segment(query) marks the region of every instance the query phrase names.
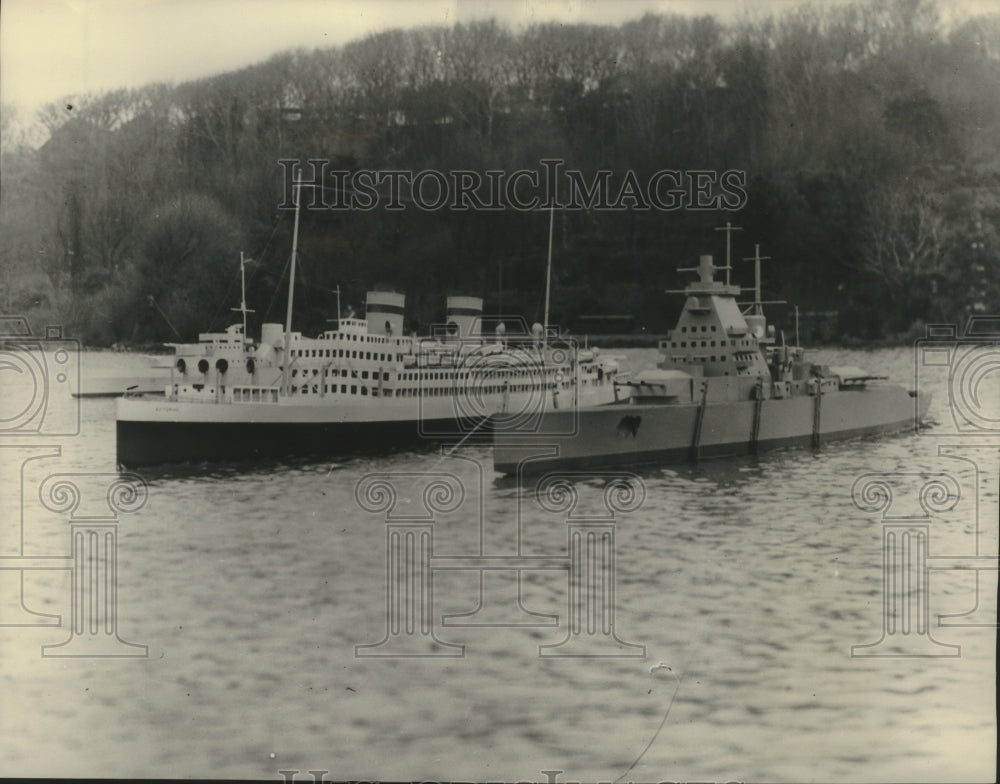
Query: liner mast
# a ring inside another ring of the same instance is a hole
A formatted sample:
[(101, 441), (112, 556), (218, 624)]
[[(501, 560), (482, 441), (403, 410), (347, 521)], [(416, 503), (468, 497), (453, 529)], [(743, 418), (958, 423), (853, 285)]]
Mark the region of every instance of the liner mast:
[(282, 390), (284, 394), (288, 395), (288, 372), (290, 364), (290, 335), (291, 331), (297, 251), (297, 242), (299, 226), (300, 206), (300, 180), (297, 176), (293, 186), (293, 200), (295, 204), (295, 213), (290, 268), (283, 355)]
[(253, 262), (253, 259), (246, 259), (243, 251), (241, 251), (240, 256), (241, 290), (241, 304), (239, 308), (231, 308), (231, 310), (242, 312), (243, 330), (243, 343), (245, 347), (247, 343), (247, 313), (253, 313), (255, 310), (247, 308), (245, 286), (245, 265), (247, 261)]
[(553, 241), (554, 213), (554, 202), (550, 207), (550, 216), (548, 242), (548, 252), (544, 309), (543, 324), (543, 348), (547, 346), (548, 327), (549, 317), (550, 291)]

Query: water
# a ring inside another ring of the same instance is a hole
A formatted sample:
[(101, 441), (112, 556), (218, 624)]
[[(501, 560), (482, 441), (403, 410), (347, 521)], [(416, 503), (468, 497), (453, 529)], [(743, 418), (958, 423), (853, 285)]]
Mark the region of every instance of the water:
[[(646, 658), (539, 658), (538, 646), (563, 641), (566, 626), (441, 627), (441, 615), (474, 610), (480, 592), (477, 572), (437, 572), (433, 583), (435, 632), (440, 641), (466, 645), (464, 658), (357, 658), (354, 646), (381, 641), (386, 630), (386, 518), (358, 507), (354, 487), (366, 474), (447, 471), (459, 478), (467, 496), (459, 509), (436, 517), (434, 555), (475, 555), (482, 539), (486, 553), (514, 554), (519, 536), (524, 555), (566, 555), (566, 519), (540, 507), (532, 491), (493, 474), (488, 450), (475, 446), (448, 459), (432, 452), (401, 452), (377, 458), (149, 472), (150, 501), (139, 513), (121, 517), (118, 572), (120, 636), (149, 647), (146, 659), (42, 658), (39, 647), (66, 639), (67, 628), (1, 628), (3, 701), (0, 705), (0, 775), (280, 778), (278, 770), (330, 770), (328, 778), (544, 780), (543, 770), (562, 770), (558, 780), (840, 781), (987, 781), (995, 773), (995, 628), (933, 626), (933, 638), (962, 648), (953, 658), (851, 658), (851, 646), (878, 641), (882, 626), (881, 516), (852, 505), (851, 484), (867, 472), (950, 473), (962, 490), (957, 507), (932, 518), (930, 555), (997, 554), (997, 450), (984, 460), (977, 494), (974, 465), (939, 454), (938, 446), (963, 440), (910, 435), (743, 460), (642, 470), (645, 505), (617, 518), (615, 631), (622, 641), (646, 646)], [(62, 445), (62, 455), (25, 465), (25, 554), (63, 555), (67, 550), (66, 517), (41, 508), (36, 487), (51, 472), (107, 472), (114, 464), (114, 401), (84, 400), (79, 437), (26, 439)], [(976, 571), (940, 571), (931, 575), (931, 616), (972, 610), (976, 600)], [(521, 583), (524, 608), (566, 619), (566, 575), (532, 570)], [(67, 573), (26, 572), (25, 595), (32, 609), (69, 616)], [(876, 368), (913, 383), (911, 351), (816, 352), (816, 360)], [(509, 570), (488, 575), (485, 596), (509, 615), (517, 584)], [(996, 623), (996, 571), (982, 571), (979, 591), (986, 618)], [(400, 514), (419, 510), (420, 479), (398, 477)], [(17, 538), (18, 503), (2, 498), (4, 556)], [(599, 509), (601, 481), (579, 482), (580, 513)], [(121, 355), (87, 354), (83, 370), (121, 369)], [(21, 464), (18, 455), (0, 448), (0, 475), (9, 487)], [(898, 503), (909, 511), (922, 478), (899, 478)], [(947, 415), (947, 387), (935, 380), (935, 415)], [(630, 351), (633, 367), (653, 362), (654, 351)], [(14, 574), (0, 573), (6, 599)]]

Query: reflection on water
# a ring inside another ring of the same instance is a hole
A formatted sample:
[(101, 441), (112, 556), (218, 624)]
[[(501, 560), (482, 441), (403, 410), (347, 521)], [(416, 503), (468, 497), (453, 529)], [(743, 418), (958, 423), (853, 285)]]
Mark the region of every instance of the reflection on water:
[[(881, 518), (851, 504), (854, 479), (869, 472), (952, 473), (963, 489), (962, 506), (931, 523), (931, 554), (997, 553), (997, 460), (978, 479), (973, 465), (938, 454), (939, 438), (910, 435), (741, 460), (640, 469), (647, 497), (641, 510), (618, 516), (615, 534), (615, 632), (621, 640), (646, 646), (646, 659), (539, 658), (538, 648), (564, 640), (566, 626), (442, 627), (441, 615), (470, 613), (481, 600), (512, 608), (517, 596), (532, 618), (567, 615), (566, 572), (491, 572), (482, 584), (473, 570), (434, 574), (435, 633), (441, 641), (465, 646), (465, 658), (355, 658), (355, 646), (381, 641), (386, 631), (386, 516), (362, 511), (354, 487), (366, 474), (444, 471), (459, 477), (466, 493), (460, 508), (434, 518), (434, 555), (566, 555), (566, 520), (540, 506), (532, 490), (492, 474), (488, 449), (474, 446), (449, 458), (426, 452), (401, 452), (376, 458), (174, 468), (147, 474), (151, 497), (145, 510), (121, 521), (119, 579), (121, 637), (150, 646), (147, 660), (41, 659), (39, 646), (64, 640), (66, 629), (0, 629), (4, 699), (0, 711), (4, 775), (278, 777), (278, 770), (328, 769), (330, 778), (545, 780), (541, 770), (563, 770), (562, 780), (700, 780), (789, 781), (988, 780), (995, 769), (994, 630), (974, 627), (934, 628), (936, 639), (963, 646), (961, 658), (851, 659), (851, 646), (876, 641), (882, 632)], [(33, 489), (47, 472), (108, 470), (113, 463), (113, 402), (84, 400), (82, 435), (63, 444), (62, 458), (37, 461), (24, 470), (25, 486)], [(975, 571), (953, 571), (931, 576), (931, 616), (969, 611), (975, 601)], [(33, 572), (24, 587), (33, 609), (68, 616), (67, 579), (62, 572)], [(29, 496), (24, 514), (33, 552), (64, 553), (65, 520), (40, 511)], [(838, 362), (888, 366), (896, 378), (911, 376), (909, 352), (839, 353)], [(405, 517), (420, 506), (420, 486), (409, 478), (399, 481), (397, 513)], [(581, 514), (600, 507), (603, 483), (590, 479), (577, 484)], [(980, 595), (994, 596), (997, 572), (981, 572)], [(4, 481), (20, 468), (15, 455), (1, 455)], [(17, 504), (4, 499), (5, 523), (17, 518)], [(10, 554), (11, 530), (3, 529), (4, 554)]]

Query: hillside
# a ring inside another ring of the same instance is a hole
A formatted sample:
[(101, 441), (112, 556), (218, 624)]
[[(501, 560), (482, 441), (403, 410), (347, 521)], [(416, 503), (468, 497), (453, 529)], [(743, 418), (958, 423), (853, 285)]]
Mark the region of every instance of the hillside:
[[(600, 207), (558, 210), (555, 215), (552, 320), (577, 332), (663, 333), (680, 307), (661, 292), (678, 286), (677, 266), (687, 266), (702, 252), (724, 258), (725, 236), (714, 228), (733, 222), (734, 279), (749, 285), (754, 242), (765, 255), (765, 294), (819, 315), (803, 324), (806, 336), (872, 342), (942, 321), (963, 322), (971, 312), (1000, 312), (1000, 14), (945, 26), (938, 6), (924, 0), (898, 0), (814, 9), (724, 25), (712, 17), (648, 16), (616, 27), (548, 24), (512, 31), (493, 23), (388, 31), (338, 48), (289, 52), (249, 68), (199, 81), (71, 98), (42, 112), (49, 138), (39, 148), (3, 143), (0, 215), (0, 302), (6, 311), (28, 316), (34, 324), (60, 323), (91, 346), (172, 340), (226, 325), (239, 301), (239, 252), (256, 260), (247, 272), (253, 323), (282, 320), (292, 225), (286, 161), (325, 160), (345, 177), (327, 182), (327, 204), (357, 196), (357, 172), (443, 172), (471, 172), (489, 187), (488, 171), (545, 173), (547, 159), (558, 159), (587, 186), (609, 171), (609, 189), (618, 196), (630, 176), (642, 188), (664, 170), (678, 173), (657, 181), (677, 188), (677, 202), (642, 209), (645, 193)], [(378, 285), (407, 292), (408, 325), (421, 328), (442, 317), (446, 293), (484, 295), (488, 310), (540, 319), (550, 214), (544, 209), (426, 209), (436, 178), (419, 195), (402, 188), (397, 210), (383, 182), (373, 209), (303, 209), (295, 327), (313, 333), (335, 314), (337, 285), (345, 306), (363, 307), (365, 289)], [(723, 172), (737, 173), (731, 199), (719, 198)], [(773, 312), (790, 329), (789, 308)]]

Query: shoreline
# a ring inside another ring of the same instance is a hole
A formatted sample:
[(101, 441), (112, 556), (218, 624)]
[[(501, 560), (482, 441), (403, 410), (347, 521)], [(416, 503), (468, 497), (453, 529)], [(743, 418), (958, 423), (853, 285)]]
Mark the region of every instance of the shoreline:
[[(664, 333), (616, 334), (593, 334), (565, 336), (578, 342), (582, 348), (621, 349), (657, 349), (660, 341), (669, 337)], [(866, 351), (890, 348), (902, 348), (912, 346), (922, 335), (915, 337), (909, 334), (892, 336), (875, 340), (863, 341), (845, 337), (838, 341), (818, 340), (805, 342), (804, 346), (809, 349), (824, 348), (835, 348)], [(164, 344), (148, 344), (103, 346), (81, 344), (82, 350), (95, 352), (168, 356), (173, 353), (173, 348)]]

